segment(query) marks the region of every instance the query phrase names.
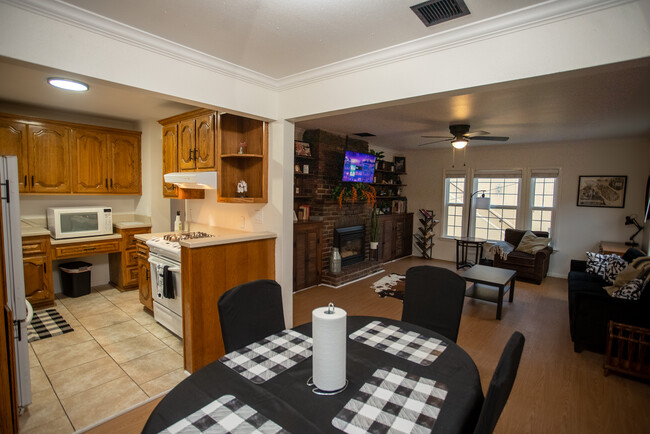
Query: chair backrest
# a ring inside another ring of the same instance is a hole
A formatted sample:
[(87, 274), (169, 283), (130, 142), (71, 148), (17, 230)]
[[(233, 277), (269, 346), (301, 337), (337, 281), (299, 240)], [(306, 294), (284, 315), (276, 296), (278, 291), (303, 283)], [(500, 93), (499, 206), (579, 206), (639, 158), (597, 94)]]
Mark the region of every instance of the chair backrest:
[(285, 327), (283, 311), (281, 287), (278, 283), (272, 280), (263, 279), (245, 283), (232, 288), (224, 293), (218, 300), (218, 309), (220, 320), (222, 336), (226, 353), (239, 349), (272, 334), (282, 331)]
[(445, 268), (430, 266), (417, 266), (409, 268), (406, 273), (402, 320), (435, 331), (456, 342), (461, 318), (466, 287), (466, 281), (456, 273)]
[(525, 340), (524, 336), (519, 332), (514, 332), (507, 343), (502, 354), (492, 378), (473, 434), (488, 434), (492, 433), (503, 410), (510, 394), (514, 383), (522, 353)]
[[(511, 244), (516, 248), (527, 231), (523, 230), (511, 229), (509, 228), (505, 230), (504, 238), (504, 242), (505, 241)], [(538, 237), (547, 238), (549, 237), (549, 233), (545, 231), (530, 231)]]

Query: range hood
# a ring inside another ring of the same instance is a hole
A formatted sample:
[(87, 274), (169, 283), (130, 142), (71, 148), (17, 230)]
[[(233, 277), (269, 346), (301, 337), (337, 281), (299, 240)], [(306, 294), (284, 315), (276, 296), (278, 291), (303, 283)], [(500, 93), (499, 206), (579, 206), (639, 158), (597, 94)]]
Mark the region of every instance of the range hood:
[(165, 174), (164, 177), (165, 182), (174, 184), (185, 189), (217, 189), (217, 171), (205, 171), (203, 172), (173, 172)]

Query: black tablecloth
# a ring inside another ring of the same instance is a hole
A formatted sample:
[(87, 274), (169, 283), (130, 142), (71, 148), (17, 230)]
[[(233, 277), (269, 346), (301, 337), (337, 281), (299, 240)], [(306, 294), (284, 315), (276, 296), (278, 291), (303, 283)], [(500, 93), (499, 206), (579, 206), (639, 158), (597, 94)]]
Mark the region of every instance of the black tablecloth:
[[(379, 367), (394, 367), (427, 378), (444, 383), (448, 388), (448, 392), (433, 430), (437, 433), (473, 432), (483, 400), (479, 374), (474, 363), (464, 350), (448, 339), (432, 331), (410, 324), (384, 318), (366, 317), (347, 317), (347, 336), (372, 321), (377, 320), (442, 340), (448, 345), (447, 349), (429, 366), (420, 365), (352, 340), (347, 339), (347, 376), (349, 384), (346, 390), (335, 396), (320, 396), (313, 393), (305, 381), (312, 375), (312, 358), (310, 357), (268, 381), (259, 385), (253, 383), (217, 360), (192, 374), (168, 393), (153, 411), (143, 431), (147, 433), (159, 432), (223, 395), (231, 394), (292, 433), (311, 433), (340, 432), (330, 423), (336, 415)], [(300, 332), (311, 337), (312, 330), (311, 323), (294, 328)]]

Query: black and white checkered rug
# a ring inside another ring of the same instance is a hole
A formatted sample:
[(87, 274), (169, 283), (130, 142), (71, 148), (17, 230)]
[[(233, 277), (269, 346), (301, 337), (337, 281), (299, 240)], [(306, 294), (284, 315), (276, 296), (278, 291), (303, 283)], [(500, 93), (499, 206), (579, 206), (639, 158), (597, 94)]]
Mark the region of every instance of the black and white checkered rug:
[(31, 322), (28, 326), (28, 342), (32, 342), (38, 340), (47, 338), (74, 331), (73, 329), (54, 308), (53, 308), (42, 311), (35, 311)]
[(215, 433), (266, 433), (270, 434), (281, 433), (288, 433), (284, 429), (232, 395), (223, 395), (221, 397), (167, 428), (161, 433), (200, 433), (204, 432)]
[(447, 386), (439, 382), (408, 373), (395, 368), (384, 367), (376, 370), (373, 375), (335, 417), (332, 421), (333, 426), (345, 432), (352, 433), (366, 432), (377, 433), (426, 433), (430, 432), (436, 421), (447, 394)]
[(447, 347), (445, 343), (438, 339), (427, 337), (416, 332), (403, 329), (394, 325), (388, 325), (380, 321), (376, 320), (349, 335), (349, 338), (356, 341), (424, 366), (430, 365)]
[(309, 357), (312, 355), (312, 338), (292, 330), (286, 330), (270, 336), (243, 348), (232, 352), (218, 359), (224, 364), (256, 384), (261, 384)]

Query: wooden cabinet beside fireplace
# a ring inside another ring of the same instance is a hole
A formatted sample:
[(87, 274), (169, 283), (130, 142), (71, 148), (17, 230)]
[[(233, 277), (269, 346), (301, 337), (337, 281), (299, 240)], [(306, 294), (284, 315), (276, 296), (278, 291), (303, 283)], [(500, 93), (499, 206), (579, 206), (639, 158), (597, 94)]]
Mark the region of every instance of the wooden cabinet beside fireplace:
[(321, 283), (322, 255), (322, 223), (318, 222), (310, 222), (308, 223), (298, 223), (294, 224), (294, 244), (293, 277), (293, 290), (296, 291)]
[(379, 222), (380, 231), (379, 238), (379, 258), (380, 262), (387, 262), (405, 256), (411, 255), (412, 251), (413, 219), (413, 213), (405, 213), (401, 214), (395, 214), (379, 215)]

